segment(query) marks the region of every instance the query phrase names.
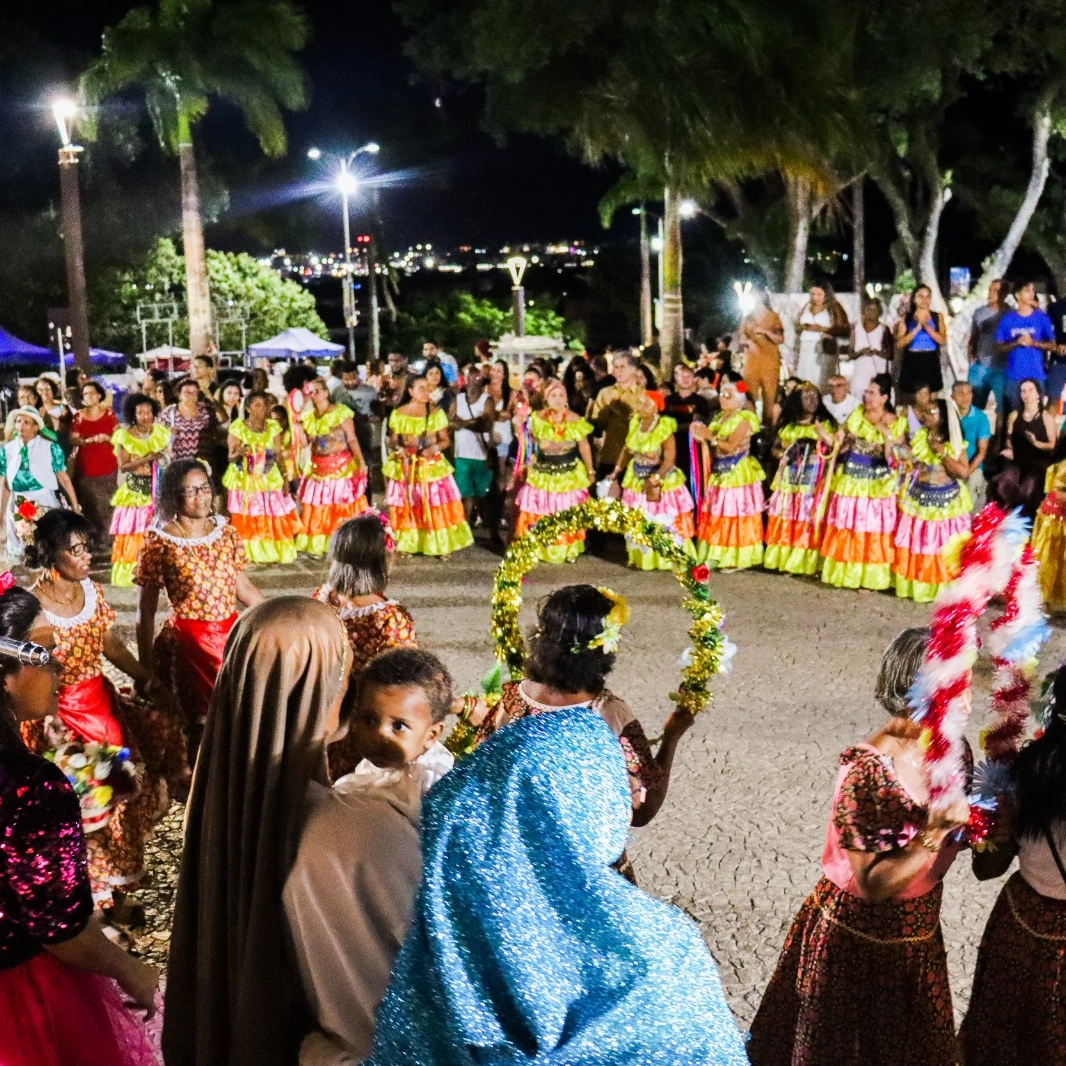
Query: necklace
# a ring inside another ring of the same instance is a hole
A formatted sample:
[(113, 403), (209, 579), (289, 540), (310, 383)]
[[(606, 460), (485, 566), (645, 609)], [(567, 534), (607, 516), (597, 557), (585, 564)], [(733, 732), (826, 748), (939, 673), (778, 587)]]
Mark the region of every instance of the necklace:
[[(175, 519), (175, 523), (181, 530), (185, 539), (194, 540), (201, 539), (206, 536), (211, 532), (211, 528), (205, 528), (201, 525), (202, 532), (196, 532), (186, 525), (184, 516), (179, 515)], [(213, 517), (206, 519), (193, 519), (192, 522), (207, 524), (213, 528), (214, 522)]]
[[(47, 594), (54, 602), (62, 606), (73, 606), (76, 602), (81, 588), (80, 583), (74, 585), (69, 599), (64, 599), (58, 594), (59, 588), (59, 582), (54, 580), (46, 583), (50, 586)], [(65, 582), (67, 579), (59, 579)]]

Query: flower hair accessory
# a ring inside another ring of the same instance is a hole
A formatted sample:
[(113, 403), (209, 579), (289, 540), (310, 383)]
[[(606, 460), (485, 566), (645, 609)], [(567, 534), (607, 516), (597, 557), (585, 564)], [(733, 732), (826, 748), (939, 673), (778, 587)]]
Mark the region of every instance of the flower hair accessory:
[(611, 602), (612, 606), (604, 620), (604, 628), (591, 639), (585, 646), (576, 645), (570, 650), (574, 653), (601, 648), (607, 655), (616, 652), (620, 642), (622, 627), (630, 621), (630, 615), (627, 602), (624, 596), (606, 587), (598, 587), (597, 590)]
[(9, 571), (0, 573), (0, 595), (1, 595), (15, 586), (16, 582), (14, 575)]
[(369, 508), (366, 513), (378, 519), (383, 529), (386, 550), (393, 553), (396, 549), (396, 543), (394, 533), (387, 514), (375, 508)]

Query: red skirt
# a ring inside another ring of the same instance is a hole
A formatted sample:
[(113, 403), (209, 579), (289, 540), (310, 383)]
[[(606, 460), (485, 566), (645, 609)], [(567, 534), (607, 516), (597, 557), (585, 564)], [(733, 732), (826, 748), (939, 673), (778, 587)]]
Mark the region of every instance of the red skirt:
[(1066, 1063), (1066, 901), (1042, 896), (1030, 887), (1018, 871), (1005, 884), (988, 919), (979, 949), (970, 1004), (960, 1032), (967, 1066), (1032, 1066)]
[(59, 714), (66, 726), (82, 740), (123, 747), (129, 744), (115, 710), (115, 691), (102, 673), (81, 682), (61, 687), (58, 700)]
[(228, 638), (238, 616), (234, 614), (222, 621), (206, 621), (176, 617), (169, 618), (156, 638), (154, 649), (156, 673), (173, 696), (184, 717), (186, 726), (200, 726), (206, 718)]
[[(158, 1066), (163, 1062), (143, 1022), (124, 1006), (125, 996), (113, 980), (66, 965), (44, 951), (20, 966), (0, 971), (0, 1062), (5, 1066)], [(155, 1018), (150, 1025), (159, 1029)]]
[(955, 1066), (958, 1059), (945, 951), (939, 921), (942, 885), (916, 899), (871, 903), (845, 892), (823, 877), (794, 918), (778, 963), (753, 1022), (747, 1051), (752, 1066)]

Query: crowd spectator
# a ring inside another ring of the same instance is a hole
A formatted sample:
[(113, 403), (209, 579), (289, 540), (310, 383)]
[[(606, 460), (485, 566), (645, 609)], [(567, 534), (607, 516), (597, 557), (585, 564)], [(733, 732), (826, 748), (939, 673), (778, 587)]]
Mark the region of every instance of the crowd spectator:
[(867, 387), (876, 376), (891, 372), (893, 360), (893, 341), (891, 332), (881, 320), (884, 309), (879, 299), (863, 300), (860, 319), (853, 327), (851, 340), (852, 354), (852, 372), (850, 392), (860, 403)]
[(451, 388), (443, 366), (437, 358), (427, 360), (422, 373), (430, 387), (430, 397), (433, 403), (444, 410), (448, 410), (454, 401), (456, 392)]
[(436, 341), (428, 341), (423, 344), (422, 355), (428, 367), (430, 362), (435, 361), (441, 365), (445, 383), (450, 386), (454, 386), (458, 381), (459, 373), (457, 360), (451, 355), (443, 351)]
[(675, 442), (676, 448), (676, 465), (684, 472), (686, 479), (690, 476), (691, 462), (689, 429), (694, 421), (706, 424), (713, 414), (711, 404), (698, 390), (700, 382), (695, 371), (688, 364), (679, 363), (674, 370), (674, 388), (665, 395), (664, 414), (676, 422)]
[(1050, 318), (1038, 305), (1035, 287), (1032, 281), (1022, 281), (1014, 289), (1016, 309), (1005, 311), (1000, 320), (995, 335), (998, 351), (1006, 357), (1006, 410), (1017, 411), (1022, 404), (1021, 386), (1024, 381), (1031, 380), (1036, 383), (1039, 392), (1043, 391), (1046, 379), (1045, 353), (1057, 350), (1054, 328)]
[(1005, 286), (1003, 279), (994, 279), (990, 284), (987, 303), (975, 311), (972, 318), (968, 349), (970, 364), (968, 379), (973, 387), (973, 402), (981, 409), (986, 408), (990, 394), (995, 396), (997, 411), (1005, 410), (1005, 357), (996, 342), (996, 332), (1006, 307), (1004, 300)]
[(1066, 277), (1059, 281), (1059, 296), (1048, 304), (1047, 312), (1055, 331), (1056, 349), (1049, 352), (1046, 389), (1050, 402), (1062, 413), (1063, 394), (1066, 389)]
[(822, 391), (827, 387), (829, 377), (838, 372), (839, 364), (837, 338), (848, 337), (849, 325), (846, 314), (827, 283), (812, 285), (809, 291), (809, 299), (800, 314), (796, 324), (796, 332), (798, 340), (796, 373), (803, 380), (809, 380)]
[(101, 384), (90, 380), (83, 384), (81, 409), (73, 416), (71, 443), (76, 447), (73, 481), (86, 518), (92, 523), (98, 536), (107, 536), (111, 521), (111, 499), (117, 488), (117, 462), (111, 440), (113, 434), (118, 427), (118, 421), (112, 409), (105, 405), (106, 393)]
[(1009, 509), (1020, 506), (1027, 518), (1033, 519), (1044, 497), (1046, 473), (1052, 463), (1056, 444), (1057, 426), (1045, 406), (1041, 383), (1030, 377), (1018, 384), (1020, 407), (1009, 414), (1006, 428), (1007, 442), (1001, 453), (1006, 465), (994, 481), (993, 498)]
[(738, 348), (744, 355), (743, 374), (750, 398), (757, 404), (761, 404), (767, 419), (772, 418), (772, 409), (776, 401), (781, 364), (780, 345), (784, 343), (785, 336), (783, 325), (779, 316), (768, 304), (763, 293), (755, 292), (755, 307), (741, 322), (737, 337)]
[(987, 414), (974, 403), (975, 388), (967, 381), (956, 381), (952, 389), (952, 397), (959, 419), (962, 434), (966, 447), (966, 460), (969, 465), (969, 471), (966, 480), (976, 510), (983, 508), (986, 498), (986, 484), (983, 466), (989, 450), (991, 429)]
[(197, 381), (192, 378), (186, 378), (178, 382), (177, 389), (178, 401), (162, 410), (158, 417), (159, 421), (171, 430), (169, 460), (194, 459), (214, 463), (215, 429), (217, 418), (214, 408), (208, 403)]
[(909, 308), (897, 325), (895, 334), (896, 348), (900, 361), (897, 388), (900, 402), (904, 402), (915, 395), (922, 386), (927, 386), (931, 394), (938, 394), (942, 389), (941, 350), (947, 341), (945, 324), (939, 312), (931, 310), (932, 293), (928, 285), (919, 285), (912, 293)]
[(603, 389), (597, 396), (589, 412), (589, 418), (601, 440), (597, 469), (599, 481), (613, 470), (622, 452), (630, 421), (647, 387), (641, 366), (633, 355), (619, 353), (614, 356), (613, 370), (616, 383)]
[(839, 374), (834, 374), (829, 378), (828, 387), (828, 393), (822, 397), (825, 407), (832, 415), (838, 424), (844, 424), (849, 416), (859, 405), (860, 401), (849, 389), (849, 384), (846, 378)]

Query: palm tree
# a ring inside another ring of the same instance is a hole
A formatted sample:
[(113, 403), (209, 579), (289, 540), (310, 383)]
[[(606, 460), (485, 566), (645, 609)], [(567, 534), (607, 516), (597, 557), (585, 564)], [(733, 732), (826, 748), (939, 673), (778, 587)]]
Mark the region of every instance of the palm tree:
[(236, 107), (267, 156), (282, 156), (288, 145), (281, 111), (306, 107), (306, 79), (294, 55), (306, 45), (310, 33), (306, 17), (288, 0), (159, 0), (157, 7), (138, 7), (129, 11), (117, 25), (104, 31), (101, 54), (82, 76), (81, 89), (90, 108), (115, 94), (134, 88), (144, 93), (152, 123), (164, 150), (178, 154), (181, 175), (182, 219), (191, 350), (198, 355), (211, 350), (211, 309), (193, 132), (208, 110), (212, 98), (221, 98)]

